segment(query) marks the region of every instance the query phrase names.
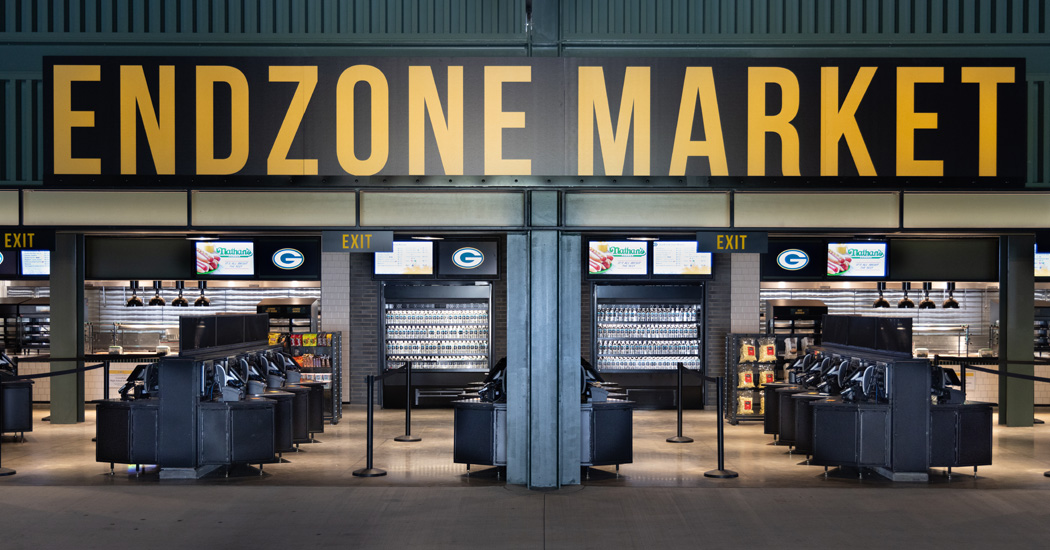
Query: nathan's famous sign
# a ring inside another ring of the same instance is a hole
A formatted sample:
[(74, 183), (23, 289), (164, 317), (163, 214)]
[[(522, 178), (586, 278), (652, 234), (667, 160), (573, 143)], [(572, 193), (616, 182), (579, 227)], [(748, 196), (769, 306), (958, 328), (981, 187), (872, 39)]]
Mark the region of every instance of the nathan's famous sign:
[(378, 58), (188, 58), (54, 57), (45, 59), (46, 179), (50, 182), (72, 181), (79, 176), (120, 176), (116, 181), (157, 181), (157, 176), (357, 176), (392, 175), (695, 176), (897, 179), (936, 178), (983, 178), (987, 181), (1024, 181), (1026, 157), (1026, 97), (1023, 59), (768, 59), (618, 58), (614, 59)]

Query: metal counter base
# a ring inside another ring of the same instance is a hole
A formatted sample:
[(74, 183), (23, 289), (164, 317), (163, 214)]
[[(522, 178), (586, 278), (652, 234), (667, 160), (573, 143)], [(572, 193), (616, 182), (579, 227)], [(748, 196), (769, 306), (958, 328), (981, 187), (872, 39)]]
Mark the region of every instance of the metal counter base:
[[(453, 401), (454, 417), (454, 440), (453, 459), (455, 463), (470, 465), (506, 466), (506, 404), (481, 402), (478, 398)], [(581, 403), (581, 466), (619, 465), (633, 462), (633, 403), (629, 401), (610, 400), (605, 402)]]

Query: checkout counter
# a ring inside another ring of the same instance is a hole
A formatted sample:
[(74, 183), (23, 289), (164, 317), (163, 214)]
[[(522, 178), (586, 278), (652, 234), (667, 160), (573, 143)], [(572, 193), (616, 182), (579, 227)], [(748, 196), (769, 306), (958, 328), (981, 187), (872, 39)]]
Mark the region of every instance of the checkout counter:
[[(104, 462), (134, 464), (155, 464), (160, 466), (160, 478), (199, 478), (221, 468), (239, 464), (258, 464), (261, 476), (263, 464), (278, 462), (280, 453), (295, 450), (294, 444), (312, 441), (310, 428), (323, 423), (323, 397), (311, 408), (310, 396), (319, 392), (299, 384), (295, 362), (266, 343), (266, 315), (225, 315), (203, 317), (182, 317), (181, 322), (193, 323), (200, 318), (201, 330), (182, 330), (193, 341), (180, 343), (183, 357), (168, 358), (138, 367), (121, 390), (121, 400), (105, 400), (98, 403), (96, 461)], [(226, 333), (216, 335), (216, 326)]]
[(796, 386), (769, 388), (779, 395), (779, 441), (813, 456), (809, 463), (829, 467), (848, 467), (873, 470), (880, 475), (895, 481), (927, 481), (930, 467), (946, 467), (950, 476), (952, 467), (971, 466), (990, 465), (992, 461), (992, 408), (991, 404), (966, 402), (960, 381), (953, 370), (932, 365), (926, 358), (911, 358), (910, 319), (897, 319), (826, 316), (824, 345), (810, 350), (793, 367), (791, 377)]
[[(454, 441), (453, 458), (455, 463), (467, 464), (468, 472), (471, 464), (498, 466), (506, 466), (507, 417), (503, 375), (506, 362), (505, 357), (492, 368), (478, 392), (465, 393), (462, 398), (452, 402), (454, 414)], [(608, 392), (616, 385), (605, 383), (589, 363), (582, 359), (583, 377), (583, 391), (580, 408), (581, 420), (581, 466), (619, 465), (633, 462), (633, 403)]]

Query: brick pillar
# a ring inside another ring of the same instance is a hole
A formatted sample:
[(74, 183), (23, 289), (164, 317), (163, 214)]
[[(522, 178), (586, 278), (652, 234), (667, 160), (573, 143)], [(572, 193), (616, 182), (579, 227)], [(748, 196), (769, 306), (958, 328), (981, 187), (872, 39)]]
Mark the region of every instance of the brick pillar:
[(342, 333), (342, 352), (340, 360), (343, 368), (342, 377), (343, 402), (349, 401), (351, 384), (349, 373), (351, 343), (350, 318), (350, 254), (340, 253), (322, 253), (321, 284), (321, 330)]

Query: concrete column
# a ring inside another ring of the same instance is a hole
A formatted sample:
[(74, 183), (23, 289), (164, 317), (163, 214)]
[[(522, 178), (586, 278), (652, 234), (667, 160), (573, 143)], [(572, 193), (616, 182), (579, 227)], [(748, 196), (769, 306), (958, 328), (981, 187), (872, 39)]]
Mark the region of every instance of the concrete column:
[(559, 239), (558, 299), (555, 305), (558, 310), (558, 334), (557, 338), (559, 354), (558, 370), (559, 446), (559, 485), (580, 484), (581, 438), (581, 414), (580, 410), (581, 378), (580, 350), (581, 346), (581, 307), (582, 247), (580, 234), (562, 234)]
[[(58, 233), (55, 238), (55, 248), (51, 255), (50, 298), (51, 317), (50, 326), (50, 352), (52, 357), (71, 358), (83, 355), (84, 311), (85, 307), (83, 289), (84, 284), (83, 235)], [(51, 424), (70, 424), (85, 421), (85, 394), (83, 373), (57, 376), (51, 379)], [(52, 361), (51, 372), (71, 369), (83, 365), (82, 361)]]
[(507, 235), (507, 362), (506, 375), (507, 401), (507, 482), (513, 484), (530, 485), (530, 470), (529, 459), (530, 453), (529, 434), (531, 402), (530, 397), (531, 333), (531, 318), (529, 314), (530, 292), (530, 241), (528, 233), (513, 233)]
[[(1034, 349), (1032, 343), (1032, 329), (1034, 318), (1034, 237), (1030, 235), (1012, 235), (1000, 237), (1000, 322), (999, 363), (1000, 371), (1034, 376), (1034, 365), (1011, 363), (1017, 361), (1031, 362), (1034, 358)], [(999, 424), (1010, 426), (1032, 426), (1034, 422), (1034, 382), (1001, 376), (999, 380)]]
[(579, 483), (581, 446), (580, 419), (580, 288), (581, 281), (580, 238), (578, 234), (559, 235), (558, 231), (545, 230), (522, 234), (510, 234), (507, 239), (508, 277), (507, 375), (508, 395), (508, 482), (535, 488), (547, 488)]

